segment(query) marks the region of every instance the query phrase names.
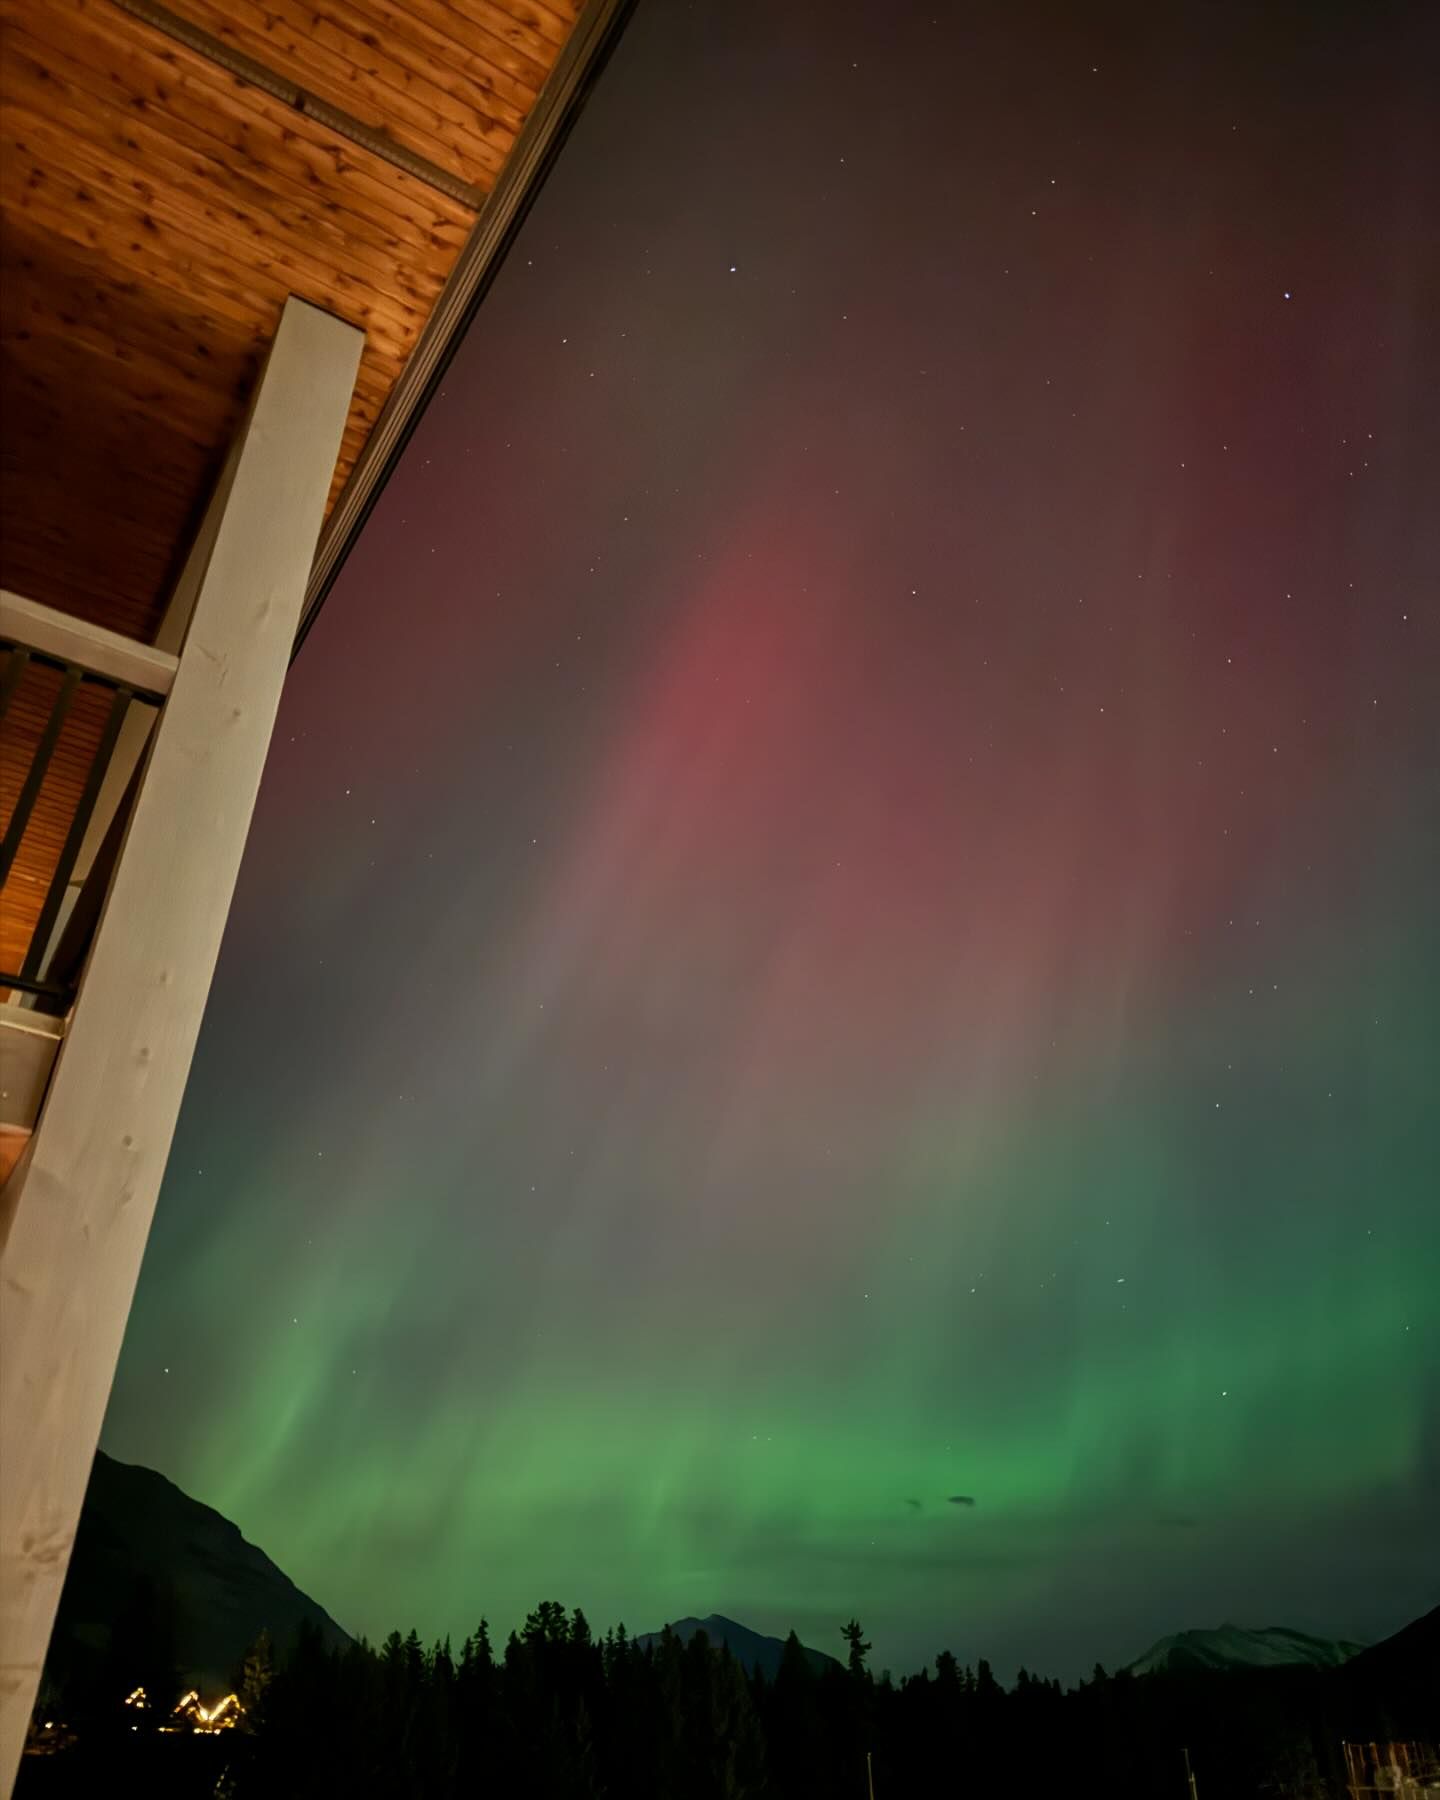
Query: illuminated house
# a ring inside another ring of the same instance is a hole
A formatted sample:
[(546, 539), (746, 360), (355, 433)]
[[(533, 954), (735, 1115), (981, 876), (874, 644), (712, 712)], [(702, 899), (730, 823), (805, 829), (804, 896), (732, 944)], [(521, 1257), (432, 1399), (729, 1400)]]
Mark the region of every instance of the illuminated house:
[(625, 0), (361, 0), (327, 15), (293, 0), (234, 10), (209, 0), (35, 0), (10, 15), (4, 39), (4, 453), (0, 553), (0, 873), (0, 1663), (0, 1796), (10, 1793), (288, 664), (407, 432), (624, 20)]

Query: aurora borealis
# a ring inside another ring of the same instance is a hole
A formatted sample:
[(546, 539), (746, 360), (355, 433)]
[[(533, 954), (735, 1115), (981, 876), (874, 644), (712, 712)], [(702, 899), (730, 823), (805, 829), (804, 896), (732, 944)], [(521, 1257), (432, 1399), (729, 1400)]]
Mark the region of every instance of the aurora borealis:
[(352, 1631), (464, 1635), (483, 1611), (502, 1633), (544, 1596), (639, 1630), (712, 1610), (834, 1650), (852, 1613), (897, 1672), (951, 1649), (1066, 1675), (1222, 1618), (1371, 1639), (1435, 1603), (1440, 1568), (1431, 1510), (1440, 1474), (1440, 516), (1438, 172), (1425, 7), (911, 8), (644, 1), (293, 670), (103, 1438), (222, 1510)]

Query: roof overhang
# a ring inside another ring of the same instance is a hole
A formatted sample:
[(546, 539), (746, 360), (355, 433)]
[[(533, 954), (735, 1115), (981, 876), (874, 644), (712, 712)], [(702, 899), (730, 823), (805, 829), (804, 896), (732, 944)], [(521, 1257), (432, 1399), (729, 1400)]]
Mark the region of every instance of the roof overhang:
[(296, 645), (297, 653), (389, 474), (474, 315), (634, 7), (636, 0), (588, 0), (486, 201), (425, 326), (329, 516), (319, 544)]
[(302, 638), (576, 116), (633, 0), (349, 0), (338, 10), (290, 0), (33, 0), (9, 13), (3, 35), (0, 203), (4, 359), (0, 375), (0, 586), (143, 642), (152, 642), (287, 297), (293, 294), (362, 328), (366, 343), (301, 628)]

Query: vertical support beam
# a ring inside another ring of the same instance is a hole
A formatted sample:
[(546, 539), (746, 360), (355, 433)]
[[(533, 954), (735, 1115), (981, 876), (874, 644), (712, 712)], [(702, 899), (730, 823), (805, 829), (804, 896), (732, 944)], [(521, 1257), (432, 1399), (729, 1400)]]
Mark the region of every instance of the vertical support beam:
[(170, 597), (164, 617), (155, 636), (154, 647), (173, 654), (180, 653), (215, 544), (219, 527), (233, 482), (245, 434), (243, 427), (232, 443), (217, 479), (214, 493)]
[(246, 426), (180, 658), (67, 1035), (28, 1151), (0, 1198), (0, 1794), (11, 1791), (264, 764), (359, 360), (362, 333), (293, 298), (287, 304)]

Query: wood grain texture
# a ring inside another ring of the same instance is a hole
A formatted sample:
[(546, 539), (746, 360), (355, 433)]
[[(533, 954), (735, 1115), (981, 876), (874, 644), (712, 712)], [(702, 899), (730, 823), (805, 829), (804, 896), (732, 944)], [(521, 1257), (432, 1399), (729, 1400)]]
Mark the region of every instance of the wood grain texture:
[[(110, 702), (108, 692), (83, 682), (73, 697), (16, 858), (0, 897), (0, 970), (19, 972), (102, 732)], [(0, 739), (0, 835), (7, 829), (23, 783), (63, 682), (59, 669), (31, 663), (12, 699)], [(8, 994), (0, 983), (0, 999)]]
[[(103, 0), (0, 0), (0, 586), (143, 642), (153, 641), (194, 531), (290, 294), (364, 330), (365, 344), (329, 497), (334, 504), (476, 223), (469, 208)], [(483, 192), (490, 190), (573, 27), (578, 8), (564, 0), (172, 0), (184, 19)], [(27, 937), (67, 825), (104, 704), (85, 695), (35, 810), (21, 859), (0, 901), (0, 952), (6, 963)], [(44, 679), (32, 674), (3, 752), (5, 792), (30, 740)]]
[[(148, 641), (155, 631), (185, 546), (290, 293), (364, 330), (366, 345), (331, 497), (342, 486), (475, 223), (470, 209), (127, 14), (109, 0), (0, 0), (0, 402), (6, 426), (0, 460), (0, 581), (34, 599)], [(557, 0), (365, 0), (317, 5), (291, 0), (176, 0), (186, 20), (474, 187), (488, 193), (574, 24), (575, 7)]]

